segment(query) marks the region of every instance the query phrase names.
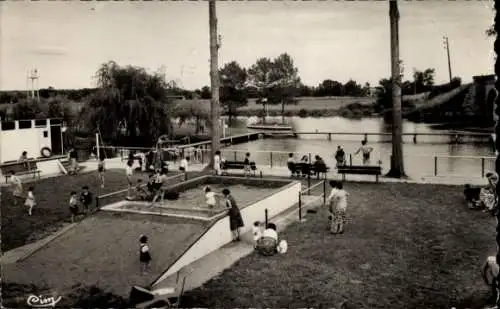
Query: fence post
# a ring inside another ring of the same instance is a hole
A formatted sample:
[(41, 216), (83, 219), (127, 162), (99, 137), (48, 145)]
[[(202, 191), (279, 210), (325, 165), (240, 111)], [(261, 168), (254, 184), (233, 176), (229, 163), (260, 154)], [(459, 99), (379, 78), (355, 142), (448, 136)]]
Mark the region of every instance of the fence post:
[(437, 176), (438, 170), (437, 163), (438, 159), (437, 156), (434, 156), (434, 176)]
[(234, 151), (234, 161), (237, 161), (237, 153), (238, 152)]
[(260, 174), (260, 178), (263, 178), (263, 174), (261, 169)]
[(184, 173), (184, 181), (187, 181), (188, 180), (188, 176), (186, 170)]
[(352, 166), (352, 154), (349, 154), (350, 166)]
[(326, 180), (327, 179), (323, 180), (323, 204), (326, 205)]
[(265, 226), (267, 229), (268, 221), (268, 210), (266, 207), (265, 212)]
[(273, 153), (274, 152), (270, 151), (270, 166), (272, 169), (273, 165)]
[(308, 195), (310, 195), (311, 179), (310, 174), (310, 170), (307, 176), (308, 184)]
[(309, 152), (308, 157), (308, 163), (311, 164), (312, 164), (311, 152), (310, 154)]
[(485, 159), (483, 156), (481, 159), (481, 173), (483, 179), (485, 175)]
[(299, 221), (302, 221), (302, 203), (301, 192), (299, 192), (299, 204), (298, 202), (299, 206), (298, 204), (299, 208)]

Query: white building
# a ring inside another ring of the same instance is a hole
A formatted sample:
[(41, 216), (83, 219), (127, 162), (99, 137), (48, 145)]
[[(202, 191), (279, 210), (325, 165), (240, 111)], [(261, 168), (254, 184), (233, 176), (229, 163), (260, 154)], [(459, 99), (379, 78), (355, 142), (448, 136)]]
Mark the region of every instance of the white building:
[(26, 151), (29, 158), (33, 158), (46, 157), (63, 153), (62, 124), (61, 119), (38, 119), (34, 120), (0, 121), (0, 163), (18, 160), (24, 150)]

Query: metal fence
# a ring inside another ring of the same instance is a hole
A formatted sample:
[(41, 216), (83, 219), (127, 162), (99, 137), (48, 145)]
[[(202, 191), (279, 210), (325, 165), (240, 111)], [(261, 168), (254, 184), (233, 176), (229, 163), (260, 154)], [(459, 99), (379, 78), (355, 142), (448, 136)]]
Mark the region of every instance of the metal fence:
[[(488, 171), (493, 171), (495, 168), (495, 156), (464, 156), (440, 154), (410, 155), (406, 154), (404, 157), (405, 161), (405, 169), (408, 175), (412, 177), (432, 176), (484, 178)], [(296, 161), (305, 156), (309, 162), (314, 161), (315, 154), (321, 156), (332, 172), (337, 164), (332, 152), (327, 150), (320, 153), (304, 153), (275, 150), (264, 150), (252, 151), (241, 149), (222, 148), (221, 151), (223, 158), (229, 161), (243, 161), (247, 152), (250, 152), (250, 160), (255, 162), (257, 166), (265, 166), (271, 168), (286, 168), (290, 152)], [(173, 148), (164, 148), (160, 150), (172, 154), (164, 157), (169, 161), (176, 161), (182, 156), (188, 156), (193, 164), (206, 164), (210, 162), (211, 150), (207, 144), (202, 147), (189, 147), (180, 149), (176, 155)], [(109, 157), (119, 157), (122, 161), (127, 160), (131, 152), (149, 151), (152, 148), (124, 147), (112, 147), (108, 146), (102, 148)], [(391, 158), (390, 154), (373, 153), (371, 165), (380, 165), (385, 173), (390, 167)], [(346, 154), (346, 160), (348, 165), (362, 165), (362, 160), (361, 155), (352, 154)]]

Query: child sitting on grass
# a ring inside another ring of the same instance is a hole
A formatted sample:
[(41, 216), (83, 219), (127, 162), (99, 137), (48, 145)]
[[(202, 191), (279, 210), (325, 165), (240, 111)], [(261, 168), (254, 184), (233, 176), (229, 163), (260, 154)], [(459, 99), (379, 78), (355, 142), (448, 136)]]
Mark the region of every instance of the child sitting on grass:
[(34, 191), (34, 189), (33, 187), (29, 187), (28, 189), (27, 196), (25, 202), (25, 206), (28, 207), (28, 215), (31, 216), (32, 214), (33, 207), (37, 204), (36, 203), (33, 191)]
[(74, 191), (73, 190), (70, 194), (69, 207), (71, 215), (71, 222), (73, 223), (75, 219), (75, 218), (78, 214), (78, 204), (77, 193)]
[(148, 241), (148, 237), (144, 235), (141, 235), (139, 240), (140, 242), (140, 247), (139, 258), (141, 265), (141, 275), (144, 275), (148, 273), (150, 269), (150, 263), (152, 259), (149, 250)]

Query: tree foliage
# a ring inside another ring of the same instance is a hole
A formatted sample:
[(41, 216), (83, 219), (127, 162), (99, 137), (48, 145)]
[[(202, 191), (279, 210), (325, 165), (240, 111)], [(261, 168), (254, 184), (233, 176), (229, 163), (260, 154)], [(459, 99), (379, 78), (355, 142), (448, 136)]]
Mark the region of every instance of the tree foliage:
[(153, 144), (160, 135), (173, 133), (169, 113), (170, 101), (169, 97), (171, 94), (162, 74), (156, 73), (149, 73), (143, 68), (131, 66), (122, 67), (111, 60), (100, 67), (96, 74), (98, 89), (91, 97), (85, 111), (92, 115), (87, 119), (86, 127), (93, 131), (99, 128), (102, 136), (116, 142), (122, 142), (129, 141), (129, 143), (149, 145)]
[(236, 110), (240, 107), (246, 106), (248, 102), (246, 90), (247, 76), (246, 69), (242, 68), (236, 61), (232, 61), (219, 70), (220, 80), (220, 103), (226, 111), (229, 116), (229, 120), (231, 124), (232, 117), (236, 115)]

